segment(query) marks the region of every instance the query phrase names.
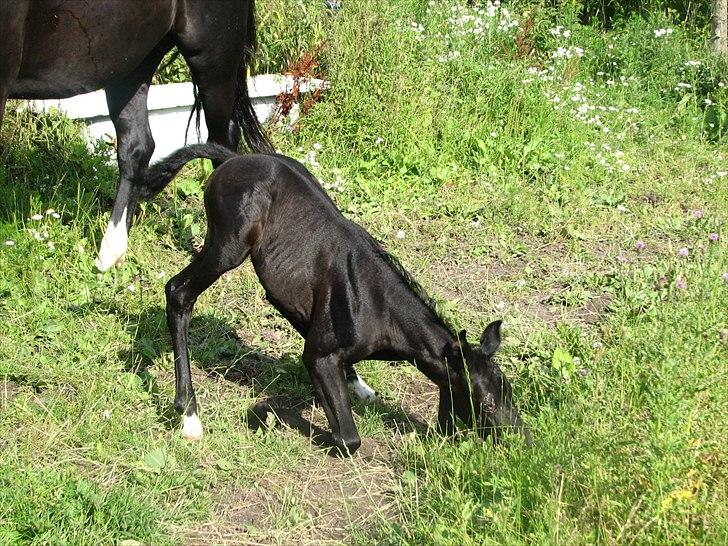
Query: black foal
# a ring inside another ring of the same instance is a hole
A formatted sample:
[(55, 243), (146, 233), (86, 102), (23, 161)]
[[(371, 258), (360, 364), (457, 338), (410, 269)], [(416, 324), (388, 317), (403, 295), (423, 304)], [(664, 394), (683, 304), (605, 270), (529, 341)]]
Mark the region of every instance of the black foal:
[(309, 372), (314, 390), (331, 426), (334, 444), (344, 453), (355, 453), (361, 442), (353, 419), (346, 377), (354, 378), (353, 364), (364, 359), (409, 360), (440, 388), (438, 422), (441, 432), (454, 432), (456, 416), (485, 433), (510, 428), (529, 436), (512, 401), (511, 386), (491, 358), (500, 345), (500, 320), (488, 325), (477, 346), (468, 345), (464, 331), (456, 335), (437, 314), (430, 299), (394, 259), (363, 228), (345, 218), (314, 177), (298, 162), (282, 155), (238, 155), (219, 145), (203, 144), (182, 148), (148, 170), (147, 184), (159, 192), (189, 160), (202, 157), (221, 162), (208, 181), (205, 196), (208, 229), (205, 244), (199, 255), (166, 285), (167, 318), (172, 337), (175, 359), (176, 385), (175, 409), (183, 415), (183, 436), (192, 439), (203, 435), (190, 375), (187, 339), (189, 320), (197, 297), (224, 273), (240, 265), (249, 254), (268, 299), (305, 339), (303, 361)]

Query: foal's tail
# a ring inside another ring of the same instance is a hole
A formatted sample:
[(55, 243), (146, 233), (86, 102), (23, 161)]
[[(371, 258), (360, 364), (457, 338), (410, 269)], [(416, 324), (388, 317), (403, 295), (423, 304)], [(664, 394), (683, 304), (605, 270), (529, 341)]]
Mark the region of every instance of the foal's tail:
[(162, 191), (177, 174), (185, 164), (194, 159), (201, 158), (206, 158), (221, 163), (239, 155), (223, 146), (212, 143), (205, 144), (195, 144), (179, 149), (160, 161), (150, 166), (145, 173), (145, 184), (148, 189), (150, 198)]
[(240, 128), (243, 136), (251, 151), (257, 153), (271, 153), (275, 151), (263, 129), (255, 113), (249, 94), (247, 84), (247, 68), (252, 57), (256, 42), (255, 2), (251, 0), (248, 4), (247, 25), (248, 32), (242, 61), (237, 73), (236, 82), (235, 98), (233, 108), (233, 118)]

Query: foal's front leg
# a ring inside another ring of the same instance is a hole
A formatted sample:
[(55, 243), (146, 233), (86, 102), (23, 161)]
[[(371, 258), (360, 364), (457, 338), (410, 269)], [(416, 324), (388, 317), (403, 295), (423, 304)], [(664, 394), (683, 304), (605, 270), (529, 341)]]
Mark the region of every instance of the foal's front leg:
[(303, 360), (309, 372), (316, 395), (325, 412), (332, 431), (333, 443), (342, 455), (353, 455), (360, 446), (361, 440), (355, 425), (347, 389), (347, 384), (341, 360), (336, 356), (316, 357), (309, 355), (304, 351)]
[(360, 401), (371, 402), (378, 400), (376, 391), (367, 384), (355, 370), (353, 365), (350, 364), (345, 367), (346, 378), (350, 394), (360, 400)]

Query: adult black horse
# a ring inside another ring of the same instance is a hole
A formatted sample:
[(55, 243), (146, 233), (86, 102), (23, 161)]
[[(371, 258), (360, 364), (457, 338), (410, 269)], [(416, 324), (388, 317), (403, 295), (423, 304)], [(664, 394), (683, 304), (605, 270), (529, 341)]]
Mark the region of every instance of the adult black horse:
[(99, 250), (98, 267), (103, 271), (123, 260), (127, 247), (128, 232), (137, 203), (152, 194), (144, 184), (144, 175), (154, 148), (154, 143), (148, 122), (147, 95), (152, 76), (165, 54), (176, 46), (188, 64), (199, 92), (196, 106), (204, 109), (210, 141), (235, 149), (242, 133), (251, 150), (265, 152), (271, 149), (252, 108), (246, 85), (246, 69), (255, 39), (254, 0), (1, 0), (0, 5), (0, 125), (7, 98), (63, 98), (104, 88), (110, 115), (116, 130), (118, 146), (117, 153), (120, 176), (119, 187), (110, 220)]

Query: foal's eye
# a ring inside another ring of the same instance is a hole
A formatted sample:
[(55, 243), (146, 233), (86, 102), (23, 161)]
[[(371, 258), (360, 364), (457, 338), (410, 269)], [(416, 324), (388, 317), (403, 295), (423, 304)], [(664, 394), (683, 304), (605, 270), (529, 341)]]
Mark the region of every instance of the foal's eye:
[(490, 393), (486, 393), (485, 398), (483, 402), (483, 406), (486, 412), (491, 413), (495, 412), (496, 406), (494, 396)]

